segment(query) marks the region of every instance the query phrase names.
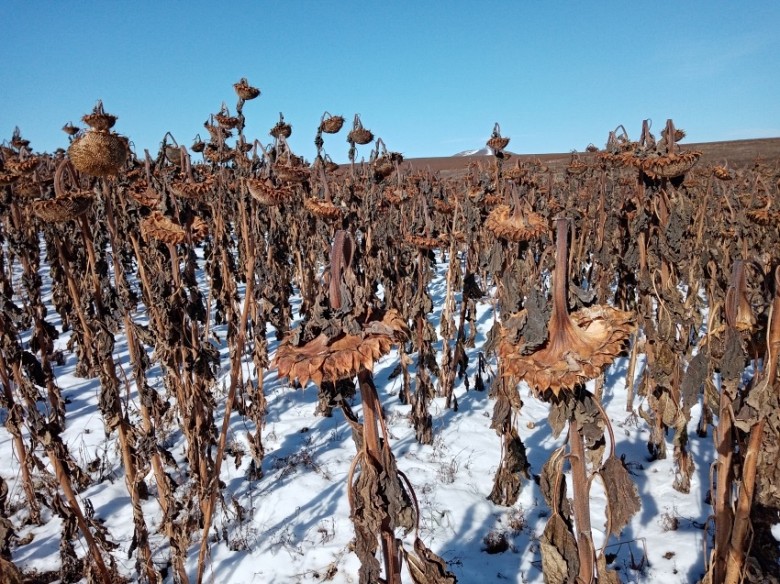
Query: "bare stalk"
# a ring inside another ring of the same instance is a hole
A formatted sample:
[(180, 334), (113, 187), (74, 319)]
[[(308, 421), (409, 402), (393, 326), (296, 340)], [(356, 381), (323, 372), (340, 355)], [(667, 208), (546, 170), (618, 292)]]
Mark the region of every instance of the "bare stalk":
[(579, 428), (579, 423), (573, 414), (570, 420), (569, 439), (573, 494), (573, 508), (580, 568), (578, 578), (578, 584), (591, 584), (594, 580), (595, 552), (592, 538), (589, 499), (589, 482), (587, 474), (584, 440)]
[(208, 547), (208, 535), (212, 522), (217, 493), (219, 486), (219, 477), (227, 439), (230, 417), (241, 373), (241, 366), (246, 337), (248, 318), (253, 297), (255, 256), (254, 249), (249, 243), (245, 207), (240, 204), (245, 236), (245, 258), (246, 286), (244, 302), (236, 342), (235, 350), (231, 352), (232, 358), (229, 390), (227, 395), (221, 431), (219, 438), (217, 453), (212, 476), (209, 483), (209, 493), (203, 513), (204, 523), (198, 560), (197, 584), (201, 584), (205, 568), (205, 560)]

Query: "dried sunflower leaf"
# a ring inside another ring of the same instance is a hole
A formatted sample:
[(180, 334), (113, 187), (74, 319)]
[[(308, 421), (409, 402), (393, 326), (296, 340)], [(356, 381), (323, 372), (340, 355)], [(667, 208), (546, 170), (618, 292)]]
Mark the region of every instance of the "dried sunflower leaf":
[(414, 552), (407, 552), (404, 548), (403, 553), (409, 568), (410, 573), (414, 584), (456, 584), (457, 580), (454, 574), (449, 571), (446, 564), (442, 558), (427, 548), (419, 538), (416, 538), (414, 544)]
[(556, 514), (549, 518), (540, 541), (542, 557), (542, 570), (547, 584), (568, 584), (575, 581), (579, 570), (579, 559), (576, 540), (563, 518)]
[(571, 507), (568, 498), (566, 498), (566, 479), (563, 473), (563, 448), (558, 448), (543, 466), (540, 476), (539, 485), (548, 507), (552, 509), (556, 509), (556, 501), (558, 504), (558, 513), (568, 519), (571, 515)]
[(597, 560), (598, 580), (599, 584), (621, 584), (621, 581), (618, 572), (614, 570), (609, 570), (607, 567), (606, 558), (604, 554), (600, 554)]
[(682, 380), (680, 389), (682, 394), (684, 411), (689, 414), (691, 407), (698, 401), (698, 397), (702, 390), (709, 372), (708, 364), (709, 360), (709, 351), (700, 351), (691, 360), (686, 370)]
[(608, 501), (609, 524), (611, 534), (618, 536), (631, 519), (641, 508), (641, 503), (636, 486), (631, 479), (627, 470), (621, 461), (613, 456), (609, 456), (599, 472), (604, 482), (605, 491)]
[(548, 415), (548, 419), (552, 432), (552, 437), (557, 438), (565, 427), (573, 412), (573, 406), (570, 402), (570, 400), (557, 400), (552, 402), (552, 406)]

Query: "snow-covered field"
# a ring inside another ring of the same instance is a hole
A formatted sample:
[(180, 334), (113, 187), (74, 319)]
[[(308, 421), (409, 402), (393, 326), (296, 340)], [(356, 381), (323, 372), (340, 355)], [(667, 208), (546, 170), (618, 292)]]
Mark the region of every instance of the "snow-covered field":
[[(297, 390), (271, 370), (264, 372), (267, 413), (263, 439), (266, 450), (261, 479), (250, 479), (246, 423), (238, 413), (232, 413), (227, 457), (220, 476), (226, 487), (215, 514), (206, 581), (231, 584), (319, 582), (357, 583), (358, 560), (350, 548), (353, 532), (346, 489), (347, 475), (356, 451), (348, 423), (337, 409), (331, 418), (316, 416), (317, 390), (313, 385)], [(434, 444), (419, 446), (407, 416), (411, 407), (399, 403), (400, 378), (389, 378), (399, 359), (395, 351), (382, 359), (375, 368), (375, 379), (384, 407), (398, 468), (410, 478), (420, 504), (420, 538), (446, 561), (460, 583), (543, 582), (539, 540), (550, 512), (535, 481), (525, 481), (517, 504), (509, 508), (497, 506), (487, 499), (500, 458), (501, 440), (489, 427), (494, 403), (487, 391), (473, 389), (477, 355), (495, 318), (489, 297), (479, 304), (477, 348), (469, 350), (469, 390), (461, 378), (455, 382), (459, 411), (445, 409), (443, 397), (433, 400)], [(694, 583), (704, 572), (705, 524), (712, 508), (705, 502), (714, 450), (712, 436), (697, 437), (698, 410), (694, 409), (689, 429), (690, 447), (696, 466), (689, 495), (673, 490), (674, 468), (672, 459), (648, 461), (646, 424), (626, 407), (625, 378), (628, 358), (620, 358), (606, 371), (603, 404), (615, 428), (618, 455), (623, 456), (640, 493), (642, 508), (619, 537), (606, 541), (605, 554), (624, 582)], [(68, 333), (60, 337), (55, 348), (65, 350), (65, 362), (54, 371), (67, 402), (67, 427), (62, 437), (77, 461), (85, 468), (93, 461), (95, 483), (79, 494), (82, 507), (93, 511), (119, 547), (113, 554), (123, 573), (133, 580), (135, 558), (127, 558), (133, 535), (132, 513), (115, 435), (106, 436), (98, 407), (99, 382), (73, 376), (75, 357), (66, 351)], [(23, 570), (58, 570), (61, 521), (44, 507), (45, 524), (20, 528), (13, 550), (13, 561)], [(566, 436), (553, 439), (547, 420), (548, 405), (534, 398), (525, 386), (520, 390), (524, 403), (518, 425), (534, 476)], [(9, 497), (15, 526), (23, 524), (26, 515), (11, 435), (0, 426), (0, 472), (10, 487)], [(152, 495), (142, 505), (151, 532), (155, 561), (164, 566), (169, 554), (167, 539), (157, 532), (161, 517), (151, 474), (147, 481)], [(604, 498), (597, 480), (591, 490), (595, 545), (604, 546)], [(430, 291), (437, 308), (433, 317), (438, 329), (447, 263), (440, 261)], [(184, 438), (175, 431), (167, 437), (166, 446), (178, 461), (184, 460)], [(114, 354), (130, 379), (127, 349), (119, 335)], [(191, 577), (196, 576), (199, 538), (197, 531), (188, 557)], [(217, 424), (221, 420), (227, 381), (218, 385)], [(162, 390), (159, 370), (151, 369), (148, 382)], [(228, 379), (229, 359), (223, 346), (222, 373)], [(277, 345), (272, 330), (268, 337), (271, 354)], [(81, 557), (89, 552), (82, 541), (76, 550)], [(41, 267), (45, 292), (49, 269)], [(351, 404), (360, 416), (359, 395)], [(133, 408), (135, 393), (131, 390), (126, 397)], [(641, 355), (636, 377), (643, 372)], [(52, 309), (50, 320), (60, 326)], [(414, 533), (404, 536), (411, 546)], [(644, 405), (638, 397), (633, 407)], [(412, 581), (404, 570), (404, 582)], [(174, 581), (170, 571), (165, 582)], [(144, 321), (141, 312), (134, 319)]]

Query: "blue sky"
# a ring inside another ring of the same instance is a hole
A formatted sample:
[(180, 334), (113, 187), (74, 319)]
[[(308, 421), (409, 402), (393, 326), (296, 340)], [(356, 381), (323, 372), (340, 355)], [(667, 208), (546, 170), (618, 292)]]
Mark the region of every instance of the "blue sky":
[[(167, 130), (188, 146), (198, 132), (204, 136), (203, 122), (225, 102), (233, 112), (236, 98), (231, 85), (243, 76), (264, 92), (245, 107), (247, 137), (269, 143), (268, 132), (282, 111), (294, 130), (290, 142), (294, 151), (310, 159), (314, 156), (313, 138), (323, 111), (342, 115), (350, 122), (355, 113), (391, 149), (408, 157), (443, 156), (483, 146), (496, 121), (511, 140), (509, 149), (521, 153), (582, 151), (591, 142), (603, 147), (610, 130), (623, 123), (632, 138), (638, 138), (643, 118), (651, 118), (658, 133), (669, 116), (696, 142), (780, 136), (780, 1), (619, 1), (559, 2), (538, 0), (512, 1), (352, 1), (156, 2), (3, 0), (0, 4), (0, 140), (9, 140), (16, 125), (39, 152), (67, 146), (67, 137), (60, 129), (68, 120), (78, 125), (99, 98), (119, 119), (115, 129), (131, 139), (139, 152), (146, 147), (155, 152)], [(334, 136), (326, 136), (325, 149), (337, 162), (347, 159), (346, 129)], [(358, 155), (368, 157), (370, 146), (363, 146)]]

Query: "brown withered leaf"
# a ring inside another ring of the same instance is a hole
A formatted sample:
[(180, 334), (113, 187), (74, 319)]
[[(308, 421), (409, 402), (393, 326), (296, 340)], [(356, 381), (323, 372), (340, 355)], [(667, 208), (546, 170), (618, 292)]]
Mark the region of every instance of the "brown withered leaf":
[(543, 466), (540, 476), (539, 485), (546, 502), (549, 507), (554, 510), (558, 507), (558, 513), (568, 519), (571, 515), (571, 508), (569, 500), (566, 496), (566, 479), (563, 473), (564, 451), (566, 447), (561, 447), (554, 452)]
[(380, 564), (376, 557), (376, 552), (378, 548), (378, 539), (376, 535), (380, 533), (383, 516), (379, 472), (371, 463), (365, 465), (353, 487), (353, 499), (352, 518), (355, 528), (355, 539), (354, 550), (360, 561), (361, 565), (359, 574), (361, 582), (379, 582)]
[[(769, 392), (768, 399), (764, 402), (767, 408), (765, 412), (766, 419), (757, 470), (756, 493), (757, 500), (764, 506), (777, 509), (780, 505), (780, 466), (777, 462), (780, 457), (780, 395), (776, 390)], [(768, 387), (777, 388), (777, 384)]]
[[(504, 429), (511, 421), (511, 406), (509, 401), (505, 397), (504, 392), (498, 392), (498, 398), (495, 403), (490, 428), (496, 431), (496, 433), (500, 435), (503, 433)], [(503, 385), (499, 379), (498, 381), (498, 385)]]
[[(0, 578), (2, 578), (2, 582), (9, 584), (22, 584), (23, 580), (22, 574), (15, 564), (0, 557)], [(443, 579), (442, 582), (446, 582)]]
[(731, 329), (727, 329), (725, 343), (724, 353), (720, 363), (720, 370), (723, 381), (737, 381), (740, 379), (745, 367), (745, 355), (740, 338), (737, 332)]
[(595, 448), (596, 444), (602, 440), (604, 433), (604, 421), (595, 403), (593, 395), (588, 392), (582, 392), (581, 398), (574, 401), (574, 410), (572, 414), (577, 420), (587, 448)]
[(674, 443), (674, 458), (676, 470), (673, 488), (679, 492), (686, 493), (690, 492), (690, 485), (691, 479), (695, 470), (695, 465), (687, 446), (689, 440), (687, 432), (686, 422), (685, 417), (681, 416), (677, 426), (675, 426)]
[(525, 446), (514, 427), (508, 433), (503, 435), (503, 451), (499, 469), (495, 476), (493, 489), (488, 499), (498, 505), (511, 506), (517, 501), (522, 484), (522, 478), (531, 478), (528, 471), (530, 465), (527, 459)]
[(573, 418), (577, 420), (580, 433), (585, 443), (586, 451), (586, 460), (592, 468), (598, 468), (602, 463), (606, 442), (604, 438), (605, 422), (601, 415), (594, 398), (590, 392), (582, 390), (574, 401), (574, 409), (572, 413)]
[(552, 401), (550, 410), (548, 414), (548, 422), (551, 428), (553, 437), (557, 438), (566, 426), (566, 424), (573, 414), (574, 406), (573, 400), (565, 399), (561, 399)]
[(540, 541), (542, 557), (542, 571), (544, 575), (546, 584), (567, 584), (575, 582), (579, 569), (579, 559), (576, 539), (561, 516), (555, 513), (548, 521)]
[(456, 584), (457, 580), (454, 574), (449, 571), (446, 564), (442, 558), (428, 549), (419, 537), (415, 539), (413, 552), (408, 552), (403, 548), (404, 557), (408, 566), (411, 577), (414, 584)]
[(689, 415), (691, 407), (698, 401), (698, 397), (701, 392), (709, 372), (708, 361), (709, 363), (709, 351), (703, 350), (695, 355), (691, 360), (683, 376), (680, 389), (683, 397), (683, 408), (685, 413)]
[(641, 508), (641, 503), (636, 486), (631, 479), (629, 474), (622, 462), (614, 456), (609, 456), (599, 472), (603, 481), (608, 502), (609, 525), (611, 534), (618, 536), (631, 519)]
[(664, 424), (669, 427), (673, 427), (677, 425), (679, 420), (682, 416), (679, 405), (667, 390), (661, 390), (657, 400), (656, 410), (661, 417)]
[(397, 468), (395, 459), (389, 447), (384, 447), (382, 451), (382, 462), (383, 470), (380, 477), (382, 495), (387, 507), (387, 513), (390, 517), (392, 528), (403, 528), (407, 534), (417, 525), (417, 519), (411, 498), (400, 478)]
[(608, 569), (605, 554), (600, 554), (597, 560), (598, 580), (599, 584), (621, 584), (621, 580), (617, 571)]

